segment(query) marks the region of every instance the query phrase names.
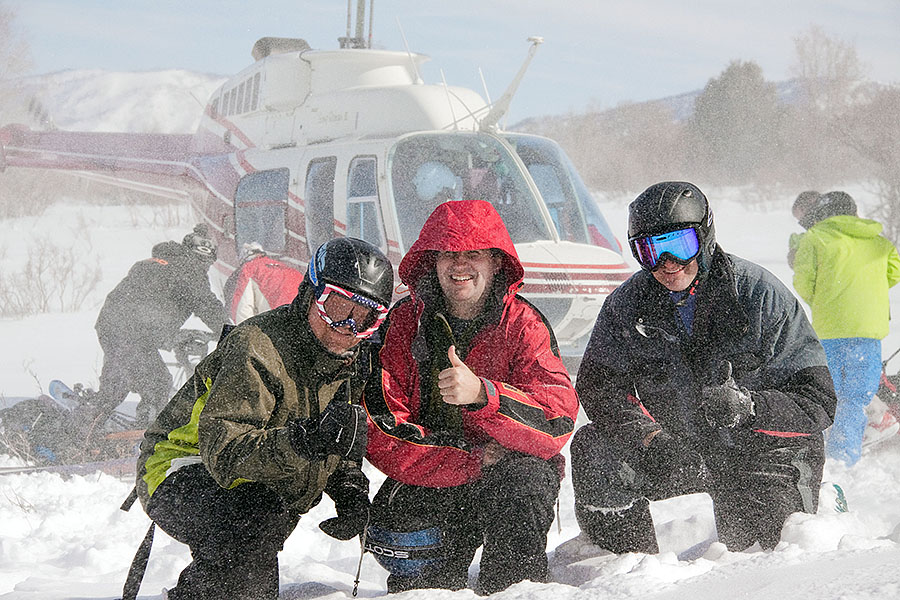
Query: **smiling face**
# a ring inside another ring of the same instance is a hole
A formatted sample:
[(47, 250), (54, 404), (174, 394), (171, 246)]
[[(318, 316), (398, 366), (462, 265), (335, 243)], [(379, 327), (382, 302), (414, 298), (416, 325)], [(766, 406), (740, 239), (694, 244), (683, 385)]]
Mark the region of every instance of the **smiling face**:
[(658, 265), (652, 273), (655, 279), (670, 291), (675, 292), (683, 291), (689, 287), (697, 275), (699, 268), (697, 259), (693, 259), (686, 265), (680, 264), (672, 260), (666, 259)]
[(473, 319), (482, 309), (496, 273), (501, 269), (501, 257), (493, 255), (490, 249), (459, 252), (437, 252), (436, 269), (438, 280), (452, 315), (462, 319)]

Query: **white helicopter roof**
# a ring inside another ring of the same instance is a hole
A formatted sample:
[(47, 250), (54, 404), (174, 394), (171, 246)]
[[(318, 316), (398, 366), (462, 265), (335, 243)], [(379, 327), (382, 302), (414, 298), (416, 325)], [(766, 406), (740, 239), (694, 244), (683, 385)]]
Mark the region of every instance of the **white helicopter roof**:
[(224, 116), (256, 138), (258, 146), (284, 144), (286, 131), (290, 131), (293, 143), (310, 143), (351, 137), (366, 138), (392, 136), (413, 131), (448, 130), (478, 130), (478, 119), (488, 112), (487, 104), (479, 94), (467, 88), (423, 83), (418, 69), (429, 57), (421, 54), (369, 49), (305, 50), (303, 40), (282, 38), (265, 53), (255, 51), (262, 40), (254, 47), (254, 56), (261, 57), (222, 86), (211, 99), (212, 113)]

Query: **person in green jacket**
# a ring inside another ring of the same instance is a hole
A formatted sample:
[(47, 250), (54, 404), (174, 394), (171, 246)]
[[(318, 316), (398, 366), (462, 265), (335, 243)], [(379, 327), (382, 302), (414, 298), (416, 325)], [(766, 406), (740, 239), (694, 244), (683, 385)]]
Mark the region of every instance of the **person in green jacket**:
[(393, 268), (380, 249), (354, 238), (337, 238), (324, 243), (314, 255), (293, 303), (253, 316), (233, 328), (210, 354), (197, 365), (194, 376), (178, 391), (146, 431), (138, 461), (137, 490), (142, 506), (157, 526), (177, 540), (190, 546), (193, 561), (181, 572), (177, 586), (167, 592), (169, 600), (239, 598), (243, 600), (276, 600), (280, 583), (277, 554), (303, 514), (320, 502), (324, 491), (334, 500), (338, 516), (319, 524), (327, 534), (347, 541), (363, 531), (369, 517), (368, 480), (360, 468), (367, 444), (367, 421), (360, 397), (374, 367), (376, 346), (367, 341), (384, 321), (393, 291)]
[(858, 217), (856, 203), (850, 195), (840, 190), (821, 195), (806, 215), (810, 226), (799, 242), (795, 259), (793, 284), (797, 292), (811, 306), (813, 327), (823, 343), (838, 399), (834, 422), (826, 444), (826, 455), (852, 465), (859, 461), (863, 435), (867, 420), (864, 410), (878, 388), (881, 366), (881, 341), (889, 332), (889, 288), (900, 282), (900, 256), (892, 243), (881, 235), (883, 226), (875, 221)]

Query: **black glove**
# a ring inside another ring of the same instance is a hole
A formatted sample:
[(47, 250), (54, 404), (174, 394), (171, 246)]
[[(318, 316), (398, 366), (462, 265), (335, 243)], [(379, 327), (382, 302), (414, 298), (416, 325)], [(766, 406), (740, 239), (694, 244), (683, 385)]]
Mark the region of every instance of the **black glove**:
[(724, 382), (718, 385), (707, 386), (702, 389), (701, 407), (708, 423), (714, 428), (735, 428), (750, 422), (755, 415), (755, 409), (751, 394), (747, 389), (737, 385), (731, 374), (731, 363), (725, 360), (721, 367), (720, 380)]
[(350, 404), (342, 396), (329, 403), (317, 419), (296, 419), (288, 424), (291, 444), (296, 452), (308, 460), (322, 460), (328, 455), (334, 454), (356, 462), (361, 461), (365, 454), (367, 442), (367, 427), (365, 410), (359, 404)]
[(328, 535), (339, 540), (346, 541), (351, 539), (362, 533), (368, 523), (369, 517), (369, 505), (355, 507), (354, 509), (337, 510), (338, 516), (330, 518), (319, 523), (319, 528)]
[(703, 459), (698, 452), (682, 444), (666, 432), (662, 431), (651, 440), (649, 445), (644, 451), (640, 466), (650, 486), (655, 489), (686, 493), (682, 490), (701, 488), (709, 476)]
[(337, 516), (319, 523), (320, 529), (330, 536), (339, 540), (346, 541), (362, 533), (368, 523), (370, 502), (368, 497), (369, 485), (368, 479), (358, 464), (346, 460), (341, 462), (338, 468), (329, 478), (324, 491), (331, 497), (334, 502)]

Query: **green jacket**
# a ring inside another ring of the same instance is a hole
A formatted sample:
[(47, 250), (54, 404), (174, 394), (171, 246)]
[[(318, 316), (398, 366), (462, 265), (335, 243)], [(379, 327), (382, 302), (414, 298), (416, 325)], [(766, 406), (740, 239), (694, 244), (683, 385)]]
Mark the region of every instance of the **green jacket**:
[(882, 225), (875, 221), (847, 215), (841, 215), (824, 219), (809, 229), (800, 239), (795, 259), (793, 284), (797, 292), (811, 306), (813, 326), (820, 339), (829, 339), (859, 337), (881, 339), (888, 335), (890, 314), (888, 289), (900, 281), (900, 258), (894, 245), (881, 235)]
[(341, 458), (333, 454), (322, 461), (309, 462), (292, 449), (286, 426), (292, 419), (314, 417), (338, 394), (349, 394), (355, 404), (359, 402), (371, 365), (369, 344), (362, 342), (350, 357), (341, 358), (324, 350), (310, 330), (306, 316), (309, 299), (309, 292), (300, 295), (293, 303), (248, 319), (233, 329), (210, 355), (199, 363), (192, 378), (178, 391), (145, 433), (138, 462), (137, 485), (140, 499), (145, 508), (150, 496), (169, 471), (173, 460), (195, 462), (199, 458), (219, 485), (228, 489), (246, 480), (263, 483), (278, 493), (288, 505), (302, 514), (318, 503), (329, 477), (338, 467)]

